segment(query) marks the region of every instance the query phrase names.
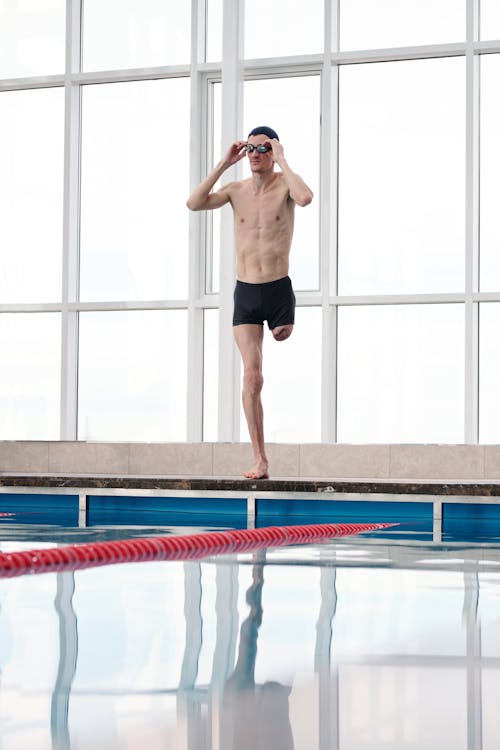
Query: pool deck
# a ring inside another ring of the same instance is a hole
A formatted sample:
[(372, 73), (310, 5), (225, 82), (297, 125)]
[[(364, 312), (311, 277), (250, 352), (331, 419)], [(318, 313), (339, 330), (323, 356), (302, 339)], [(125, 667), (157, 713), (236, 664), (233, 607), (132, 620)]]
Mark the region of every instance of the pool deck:
[(304, 479), (288, 478), (256, 480), (215, 477), (155, 476), (114, 476), (84, 474), (78, 475), (28, 474), (2, 473), (0, 477), (0, 491), (28, 488), (45, 488), (53, 490), (110, 490), (127, 492), (141, 490), (157, 493), (218, 493), (272, 495), (312, 495), (325, 499), (345, 494), (354, 495), (439, 495), (460, 497), (491, 498), (491, 502), (500, 502), (500, 481), (494, 482), (487, 480), (446, 480), (404, 480)]

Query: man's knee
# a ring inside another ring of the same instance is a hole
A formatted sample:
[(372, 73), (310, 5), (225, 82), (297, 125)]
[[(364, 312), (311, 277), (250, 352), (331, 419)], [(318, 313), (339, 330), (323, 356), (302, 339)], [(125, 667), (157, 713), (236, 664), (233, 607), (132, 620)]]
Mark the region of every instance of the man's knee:
[(256, 367), (252, 367), (246, 369), (244, 373), (243, 383), (243, 387), (246, 392), (252, 395), (257, 395), (261, 392), (263, 385), (263, 378), (262, 371)]
[(283, 341), (287, 339), (291, 334), (293, 330), (293, 325), (288, 325), (275, 327), (272, 331), (273, 337), (278, 341)]

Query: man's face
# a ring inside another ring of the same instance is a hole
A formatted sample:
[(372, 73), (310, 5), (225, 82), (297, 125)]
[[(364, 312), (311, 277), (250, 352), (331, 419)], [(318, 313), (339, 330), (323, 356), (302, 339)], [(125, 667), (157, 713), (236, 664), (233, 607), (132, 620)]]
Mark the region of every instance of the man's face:
[(252, 172), (259, 172), (266, 171), (273, 168), (274, 163), (273, 154), (269, 138), (263, 134), (250, 136), (248, 140), (248, 145), (256, 147), (259, 146), (269, 146), (269, 150), (264, 153), (260, 153), (255, 147), (252, 152), (247, 154), (249, 161), (250, 168)]

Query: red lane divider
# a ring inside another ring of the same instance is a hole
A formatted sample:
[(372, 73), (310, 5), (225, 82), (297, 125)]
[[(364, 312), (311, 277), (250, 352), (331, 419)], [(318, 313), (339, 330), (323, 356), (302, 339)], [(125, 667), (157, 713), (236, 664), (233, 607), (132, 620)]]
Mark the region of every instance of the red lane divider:
[(8, 553), (0, 553), (0, 577), (15, 577), (27, 574), (74, 570), (111, 564), (149, 561), (154, 560), (180, 560), (197, 559), (211, 555), (249, 551), (270, 547), (311, 543), (335, 537), (357, 534), (391, 527), (399, 524), (387, 523), (355, 524), (340, 523), (333, 524), (303, 525), (204, 533), (192, 535), (140, 538), (106, 542), (86, 543), (48, 549), (38, 549)]

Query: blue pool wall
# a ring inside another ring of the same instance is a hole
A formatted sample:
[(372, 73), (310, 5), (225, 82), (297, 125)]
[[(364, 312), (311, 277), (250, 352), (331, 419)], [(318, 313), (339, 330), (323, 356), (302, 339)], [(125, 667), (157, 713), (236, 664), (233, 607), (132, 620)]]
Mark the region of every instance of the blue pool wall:
[[(392, 537), (418, 539), (429, 539), (434, 527), (434, 497), (429, 496), (429, 501), (389, 500), (282, 499), (257, 496), (255, 500), (255, 527), (341, 522), (360, 523), (385, 522), (398, 524), (396, 528), (378, 532), (377, 537)], [(248, 521), (247, 497), (219, 497), (112, 495), (86, 494), (85, 525), (89, 527), (110, 526), (182, 526), (212, 528), (246, 528)], [(0, 517), (0, 525), (24, 524), (75, 527), (79, 525), (79, 493), (0, 493), (0, 513), (13, 514)], [(474, 538), (480, 540), (494, 535), (500, 537), (500, 502), (459, 502), (447, 501), (444, 496), (437, 499), (442, 503), (441, 531), (443, 540), (465, 541)]]

